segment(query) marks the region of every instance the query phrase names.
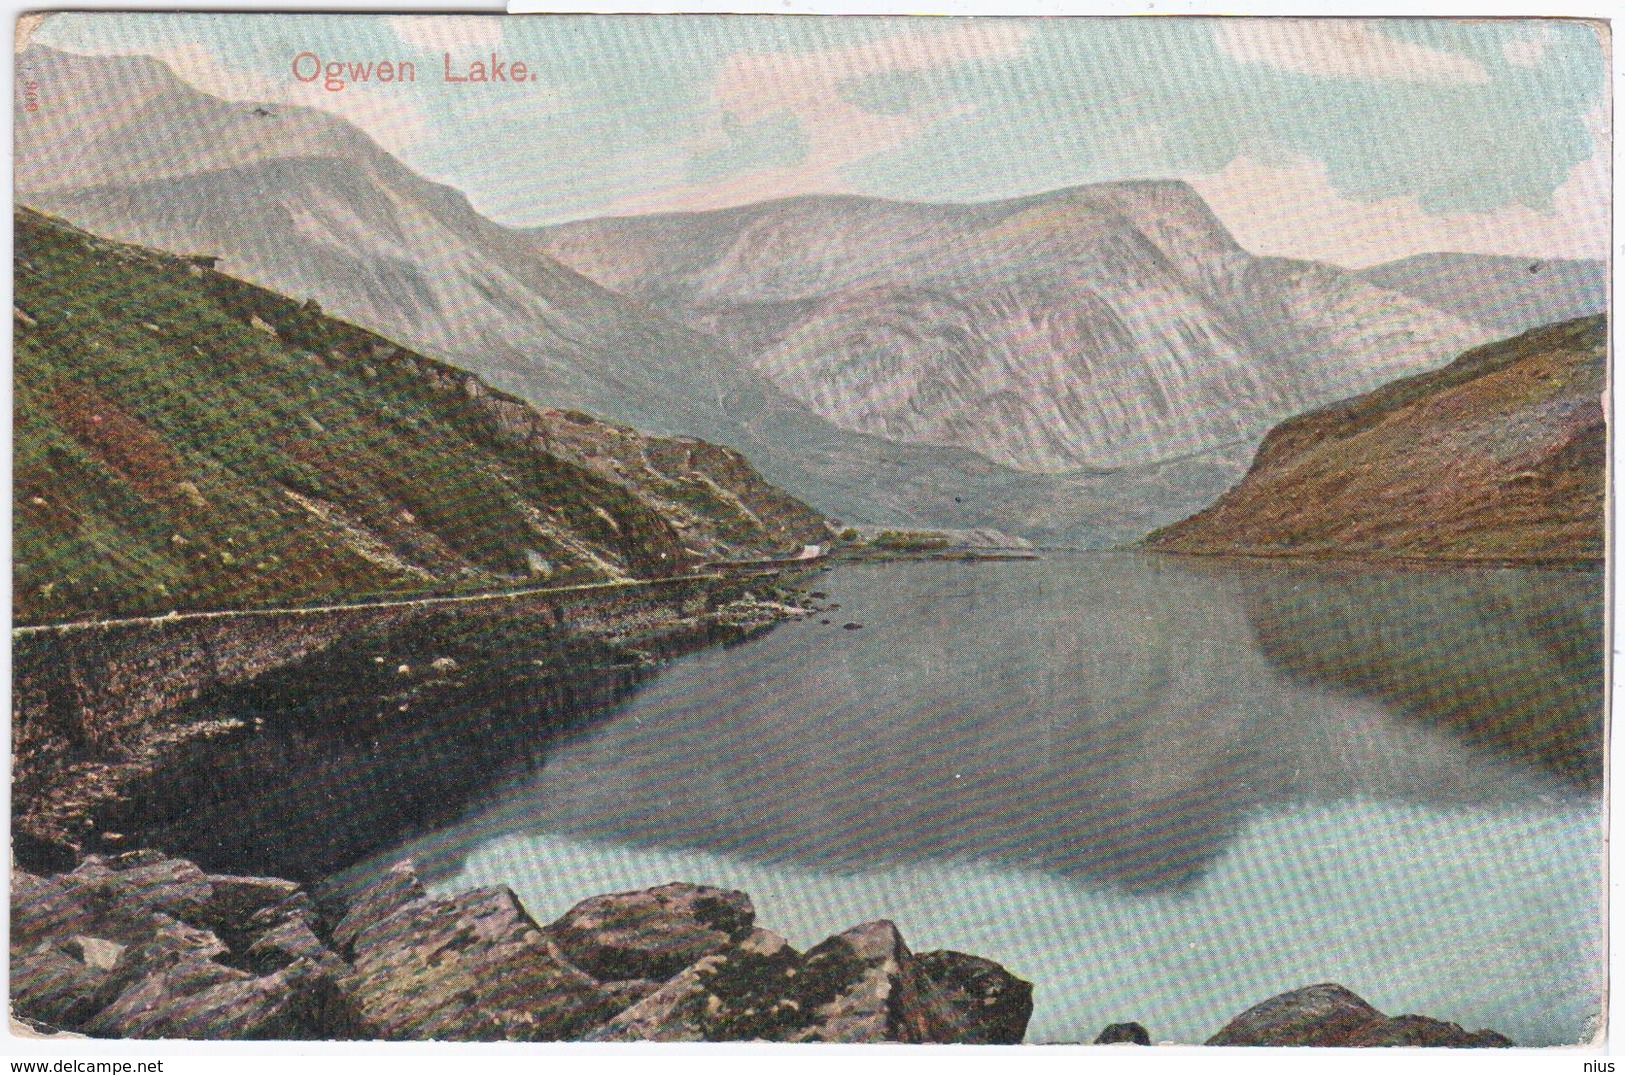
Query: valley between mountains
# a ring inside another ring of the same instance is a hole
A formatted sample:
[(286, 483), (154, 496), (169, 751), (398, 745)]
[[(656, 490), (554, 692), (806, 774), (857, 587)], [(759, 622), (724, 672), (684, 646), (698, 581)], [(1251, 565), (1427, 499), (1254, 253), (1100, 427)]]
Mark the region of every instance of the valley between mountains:
[[(1601, 766), (1601, 594), (1608, 479), (1606, 264), (1436, 253), (1359, 270), (1249, 253), (1188, 183), (1129, 179), (965, 205), (817, 194), (720, 209), (510, 228), (408, 167), (340, 117), (294, 105), (258, 110), (200, 92), (150, 56), (81, 56), (32, 44), (19, 57), (42, 82), (125, 86), (128, 108), (62, 94), (47, 111), (15, 114), (12, 1001), (35, 1030), (122, 1037), (1020, 1042), (1055, 1003), (1047, 1040), (1150, 1041), (1144, 1025), (1107, 1020), (1100, 984), (1059, 956), (1074, 930), (1155, 912), (1265, 936), (1232, 873), (1299, 847), (1393, 867), (1388, 847), (1361, 844), (1397, 815), (1444, 830), (1481, 810), (1519, 817), (1515, 850), (1411, 865), (1446, 889), (1464, 862), (1506, 868), (1523, 889), (1432, 934), (1456, 952), (1474, 927), (1547, 936), (1515, 915), (1560, 905), (1565, 939), (1589, 937), (1586, 843)], [(1510, 1017), (1521, 1041), (1574, 1042), (1590, 980), (1565, 970), (1559, 1016), (1503, 1005), (1551, 982), (1427, 984), (1442, 1017), (1388, 1016), (1345, 986), (1250, 982), (1219, 1019), (1170, 1005), (1169, 1023), (1215, 1044), (1504, 1046)], [(549, 925), (539, 903), (568, 862), (757, 871), (769, 894), (878, 876), (926, 933), (944, 921), (999, 949), (913, 951), (891, 919), (765, 930), (748, 895), (705, 877), (572, 901)], [(1351, 974), (1392, 955), (1391, 933), (1334, 901), (1308, 908)], [(1202, 974), (1184, 938), (1121, 974)], [(454, 893), (494, 853), (541, 874)], [(1127, 1010), (1189, 992), (1152, 976), (1110, 998)], [(1479, 946), (1505, 976), (1544, 971), (1510, 944)], [(996, 915), (965, 894), (998, 881)]]
[(1255, 257), (1241, 249), (1188, 185), (1171, 182), (1113, 183), (978, 205), (924, 205), (851, 197), (798, 198), (709, 213), (603, 219), (524, 231), (482, 218), (460, 193), (417, 176), (344, 120), (307, 108), (281, 108), (268, 118), (196, 91), (149, 57), (81, 57), (33, 45), (23, 60), (61, 82), (113, 82), (137, 88), (138, 110), (116, 120), (70, 100), (18, 124), (18, 190), (26, 203), (113, 238), (218, 258), (221, 270), (303, 300), (477, 374), (492, 386), (546, 407), (575, 408), (656, 434), (695, 436), (742, 451), (767, 479), (826, 515), (856, 524), (994, 528), (1041, 543), (1093, 548), (1127, 543), (1206, 506), (1240, 477), (1269, 428), (1290, 416), (1444, 364), (1508, 331), (1487, 309), (1516, 309), (1512, 320), (1593, 312), (1604, 274), (1599, 262), (1521, 276), (1494, 259), (1456, 257), (1448, 286), (1413, 266), (1353, 273), (1324, 264)]

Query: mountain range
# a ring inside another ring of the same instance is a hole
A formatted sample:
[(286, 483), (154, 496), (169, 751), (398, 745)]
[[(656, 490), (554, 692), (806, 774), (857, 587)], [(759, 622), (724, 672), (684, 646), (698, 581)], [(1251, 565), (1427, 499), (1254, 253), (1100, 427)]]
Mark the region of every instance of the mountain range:
[(578, 412), (536, 408), (487, 386), (472, 375), (325, 314), (316, 306), (245, 283), (195, 260), (107, 241), (26, 209), (15, 214), (14, 615), (18, 623), (450, 593), (674, 575), (704, 560), (782, 555), (828, 537), (823, 518), (763, 480), (736, 451), (694, 439), (652, 437)]
[(1286, 417), (1437, 366), (1497, 334), (1475, 309), (1372, 274), (1246, 253), (1185, 183), (1148, 181), (1099, 185), (980, 205), (925, 205), (856, 197), (811, 196), (706, 213), (592, 220), (540, 229), (506, 228), (479, 215), (461, 193), (418, 176), (344, 120), (313, 109), (223, 101), (197, 91), (150, 57), (81, 57), (30, 45), (18, 62), (60, 84), (121, 84), (135, 105), (114, 112), (85, 94), (15, 118), (20, 199), (104, 235), (184, 253), (216, 255), (223, 270), (294, 296), (475, 373), (494, 387), (546, 406), (575, 408), (657, 433), (690, 435), (740, 448), (769, 480), (844, 522), (1003, 529), (1041, 542), (1094, 546), (1132, 541), (1211, 502), (1241, 476), (1266, 431)]
[(853, 197), (807, 197), (703, 214), (581, 221), (535, 233), (543, 250), (598, 282), (727, 341), (743, 361), (838, 426), (898, 441), (964, 447), (1015, 470), (1043, 473), (1119, 470), (1245, 446), (1282, 417), (1436, 363), (1439, 349), (1477, 338), (1482, 330), (1322, 264), (1253, 257), (1240, 248), (1196, 193), (1184, 183), (1146, 181), (1073, 188), (1017, 200), (974, 205), (922, 205)]
[(1512, 335), (1539, 326), (1605, 312), (1608, 298), (1608, 265), (1604, 260), (1546, 259), (1452, 253), (1421, 254), (1361, 270), (1360, 275), (1369, 282), (1406, 295), (1425, 304)]

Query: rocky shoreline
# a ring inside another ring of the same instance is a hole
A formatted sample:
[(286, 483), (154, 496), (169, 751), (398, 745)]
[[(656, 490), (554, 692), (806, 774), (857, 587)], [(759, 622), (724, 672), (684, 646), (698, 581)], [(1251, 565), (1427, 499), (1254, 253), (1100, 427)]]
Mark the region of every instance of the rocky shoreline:
[(330, 901), (288, 880), (206, 874), (194, 862), (139, 850), (112, 857), (89, 856), (72, 871), (54, 876), (12, 872), (12, 1013), (38, 1030), (121, 1038), (510, 1041), (767, 1041), (1016, 1043), (1022, 1039), (1032, 1007), (1032, 987), (989, 960), (948, 950), (914, 955), (890, 921), (861, 924), (800, 953), (774, 932), (757, 926), (750, 898), (743, 893), (683, 883), (584, 900), (552, 924), (539, 925), (505, 885), (442, 898), (427, 895), (411, 863), (403, 861), (345, 903)]
[[(788, 1042), (1018, 1044), (1033, 1010), (1033, 986), (989, 959), (949, 950), (913, 954), (893, 922), (862, 923), (799, 953), (783, 937), (757, 924), (751, 898), (741, 892), (679, 882), (584, 900), (554, 922), (540, 926), (506, 885), (445, 897), (428, 896), (410, 860), (399, 863), (344, 901), (284, 879), (209, 874), (190, 861), (142, 849), (110, 857), (89, 855), (71, 871), (54, 875), (12, 871), (11, 1000), (15, 1023), (36, 1033), (151, 1039), (262, 1040)], [(1243, 1012), (1207, 1041), (1209, 1045), (1352, 1047), (1383, 1046), (1506, 1047), (1514, 1043), (1496, 1033), (1414, 1015), (1388, 1017), (1342, 986), (1327, 983), (1284, 993)], [(1139, 1023), (1114, 1023), (1094, 1043), (1149, 1045), (1153, 1036)]]
[[(190, 854), (168, 834), (144, 836), (139, 816), (144, 804), (169, 798), (171, 815), (192, 812), (185, 786), (210, 754), (240, 758), (270, 752), (272, 743), (291, 736), (300, 755), (314, 750), (326, 765), (363, 765), (353, 754), (358, 740), (386, 743), (438, 735), (468, 737), (472, 711), (486, 708), (485, 722), (533, 727), (539, 735), (592, 711), (666, 658), (757, 634), (784, 620), (812, 615), (820, 606), (780, 584), (781, 576), (743, 580), (692, 579), (505, 600), (417, 608), (358, 608), (317, 615), (128, 624), (124, 629), (14, 638), (12, 829), (17, 860), (28, 869), (70, 868), (84, 854), (155, 845)], [(315, 863), (313, 871), (294, 871), (290, 862), (245, 862), (235, 867), (311, 880), (342, 867), (338, 862)], [(396, 753), (391, 784), (411, 786), (413, 758)], [(378, 849), (361, 847), (351, 861)], [(525, 700), (515, 713), (509, 699)]]
[[(691, 603), (573, 618), (539, 634), (533, 618), (472, 623), (440, 615), (357, 635), (302, 662), (174, 711), (159, 726), (196, 733), (196, 719), (209, 713), (267, 713), (223, 734), (241, 738), (221, 748), (245, 769), (210, 769), (194, 744), (169, 743), (129, 758), (126, 765), (184, 807), (181, 828), (133, 807), (87, 809), (80, 839), (49, 842), (16, 821), (11, 896), (11, 999), (14, 1030), (114, 1038), (513, 1041), (721, 1041), (1015, 1044), (1024, 1040), (1035, 988), (990, 959), (949, 950), (915, 954), (889, 920), (859, 924), (801, 952), (760, 924), (746, 894), (680, 882), (584, 900), (556, 921), (541, 926), (505, 885), (431, 898), (408, 861), (347, 899), (317, 879), (369, 849), (345, 834), (357, 826), (388, 846), (378, 819), (403, 812), (397, 794), (411, 787), (449, 803), (476, 777), (447, 769), (450, 756), (483, 771), (489, 760), (470, 745), (469, 736), (504, 757), (513, 747), (482, 723), (462, 729), (463, 713), (478, 711), (500, 724), (515, 718), (486, 696), (522, 695), (533, 725), (619, 695), (647, 666), (679, 652), (749, 636), (782, 620), (834, 609), (817, 590), (800, 594), (758, 578), (714, 587)], [(1505, 1047), (1507, 1038), (1421, 1016), (1388, 1017), (1345, 988), (1327, 983), (1276, 996), (1244, 1012), (1207, 1041), (1214, 1045)], [(253, 773), (287, 774), (283, 734), (345, 773), (346, 800), (326, 827), (321, 854), (293, 846), (272, 852), (254, 835), (290, 831)], [(1156, 1039), (1139, 1023), (1112, 1023), (1095, 1042), (1149, 1044)], [(446, 712), (460, 732), (442, 742), (420, 720), (421, 712)], [(349, 683), (345, 697), (311, 701), (307, 685)], [(190, 780), (221, 783), (221, 801), (207, 802)], [(212, 842), (208, 854), (187, 841), (190, 830)], [(246, 853), (219, 843), (228, 826)]]

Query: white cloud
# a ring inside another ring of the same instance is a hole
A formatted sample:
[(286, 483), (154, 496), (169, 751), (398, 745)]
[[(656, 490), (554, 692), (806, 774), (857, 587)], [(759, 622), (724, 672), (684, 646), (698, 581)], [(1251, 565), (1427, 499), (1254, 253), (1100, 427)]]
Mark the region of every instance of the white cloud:
[(1535, 26), (1524, 36), (1505, 42), (1502, 47), (1503, 55), (1509, 64), (1522, 67), (1531, 68), (1537, 65), (1545, 56), (1551, 46), (1553, 35), (1549, 27)]
[(1380, 31), (1380, 21), (1339, 18), (1303, 19), (1264, 17), (1238, 17), (1219, 20), (1214, 31), (1219, 50), (1239, 62), (1263, 65), (1318, 76), (1429, 83), (1488, 83), (1491, 77), (1481, 64), (1465, 56), (1392, 37)]
[[(795, 116), (808, 143), (804, 161), (795, 165), (765, 167), (713, 182), (683, 184), (619, 202), (608, 211), (616, 213), (708, 209), (806, 193), (839, 193), (850, 189), (841, 172), (851, 164), (916, 137), (932, 125), (969, 110), (963, 102), (940, 104), (935, 110), (882, 114), (868, 111), (848, 100), (841, 87), (853, 80), (885, 74), (925, 72), (975, 60), (1011, 58), (1024, 50), (1032, 24), (1010, 20), (973, 20), (942, 30), (906, 30), (858, 45), (800, 52), (734, 52), (725, 58), (713, 89), (719, 115), (726, 113), (743, 125), (787, 114)], [(716, 146), (723, 139), (719, 127), (691, 147), (696, 155)]]
[(390, 28), (406, 44), (429, 51), (443, 51), (461, 48), (494, 49), (503, 42), (502, 16), (401, 15), (388, 18)]
[(1586, 115), (1596, 148), (1591, 158), (1576, 165), (1555, 193), (1553, 212), (1545, 213), (1517, 205), (1482, 213), (1427, 214), (1413, 195), (1361, 203), (1344, 197), (1329, 184), (1324, 164), (1305, 155), (1281, 163), (1263, 163), (1252, 157), (1239, 157), (1217, 173), (1187, 177), (1244, 247), (1255, 254), (1313, 259), (1358, 268), (1420, 253), (1441, 251), (1554, 258), (1608, 258), (1610, 190), (1606, 110), (1601, 105)]

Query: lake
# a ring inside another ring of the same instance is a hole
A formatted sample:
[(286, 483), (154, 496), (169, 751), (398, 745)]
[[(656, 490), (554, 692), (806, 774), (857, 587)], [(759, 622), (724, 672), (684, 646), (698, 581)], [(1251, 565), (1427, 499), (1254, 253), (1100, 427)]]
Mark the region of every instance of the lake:
[(1232, 564), (1114, 552), (1052, 555), (1038, 562), (838, 565), (815, 583), (840, 610), (676, 660), (495, 785), (459, 820), (369, 859), (349, 872), (357, 880), (409, 854), (437, 893), (508, 883), (543, 923), (586, 896), (683, 880), (748, 891), (762, 923), (801, 947), (875, 917), (895, 920), (914, 951), (948, 947), (990, 957), (1036, 985), (1028, 1042), (1090, 1041), (1108, 1022), (1138, 1020), (1159, 1040), (1202, 1041), (1250, 1004), (1295, 987), (1336, 980), (1390, 1014), (1418, 1013), (1507, 1034), (1521, 1045), (1569, 1044), (1592, 1035), (1603, 986), (1603, 576), (1592, 571), (1418, 570)]

